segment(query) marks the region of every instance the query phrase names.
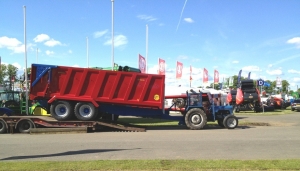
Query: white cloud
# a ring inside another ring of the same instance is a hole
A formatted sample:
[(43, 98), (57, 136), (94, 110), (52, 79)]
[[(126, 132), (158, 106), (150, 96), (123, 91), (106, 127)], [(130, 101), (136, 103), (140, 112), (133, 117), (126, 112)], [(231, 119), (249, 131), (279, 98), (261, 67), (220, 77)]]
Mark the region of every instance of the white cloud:
[(268, 68), (270, 68), (274, 65), (270, 64), (269, 63)]
[(41, 34), (37, 35), (34, 39), (33, 38), (34, 42), (43, 42), (48, 40), (51, 38), (46, 34)]
[(52, 51), (47, 50), (46, 53), (48, 56), (53, 55), (55, 53)]
[(189, 18), (184, 18), (184, 22), (185, 21), (189, 23), (193, 23), (194, 22), (193, 19)]
[[(118, 47), (124, 45), (128, 43), (127, 37), (123, 35), (118, 35), (114, 37), (114, 47)], [(108, 40), (103, 44), (106, 45), (111, 45), (112, 43), (111, 39), (109, 40)]]
[(157, 18), (147, 15), (139, 15), (136, 17), (142, 20), (144, 20), (148, 22), (150, 21), (154, 21), (158, 19)]
[(260, 68), (257, 66), (246, 66), (242, 68), (242, 71), (260, 71)]
[(282, 75), (282, 70), (278, 69), (274, 70), (267, 70), (266, 72), (270, 75)]
[(72, 54), (73, 53), (72, 50), (69, 50), (68, 53)]
[(297, 78), (293, 78), (293, 81), (297, 83), (300, 83), (300, 78), (299, 77)]
[(9, 47), (7, 48), (13, 51), (13, 53), (24, 53), (25, 49), (25, 45), (23, 43), (22, 45), (15, 47)]
[(22, 68), (20, 64), (18, 63), (13, 63), (12, 65), (18, 68), (19, 71), (21, 68)]
[(53, 39), (49, 40), (44, 43), (46, 46), (52, 47), (58, 45), (62, 45), (61, 42), (57, 41)]
[(22, 43), (20, 41), (15, 38), (8, 38), (10, 37), (2, 36), (4, 37), (0, 37), (0, 48), (5, 47), (3, 48), (12, 47), (17, 47), (21, 45)]
[(239, 63), (239, 61), (235, 61), (237, 60), (233, 61), (231, 62), (233, 63)]
[(288, 70), (288, 73), (293, 73), (300, 74), (300, 71), (295, 70), (291, 69), (292, 70)]
[(94, 38), (98, 38), (103, 36), (104, 35), (109, 31), (107, 30), (102, 30), (104, 31), (100, 31), (94, 32)]
[(287, 43), (290, 44), (294, 44), (298, 47), (296, 48), (300, 48), (300, 37), (295, 37), (293, 38), (288, 40)]

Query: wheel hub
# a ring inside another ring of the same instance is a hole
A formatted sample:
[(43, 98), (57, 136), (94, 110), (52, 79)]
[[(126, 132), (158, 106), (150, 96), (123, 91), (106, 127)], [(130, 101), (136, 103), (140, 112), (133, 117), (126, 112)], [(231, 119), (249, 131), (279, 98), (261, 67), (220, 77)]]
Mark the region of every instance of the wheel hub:
[(227, 121), (227, 125), (230, 127), (234, 127), (236, 124), (236, 120), (233, 118), (228, 118)]
[(201, 116), (197, 115), (193, 115), (191, 118), (191, 122), (194, 124), (199, 124), (203, 121), (202, 120)]
[(79, 108), (79, 112), (82, 117), (90, 117), (90, 116), (92, 113), (91, 107), (88, 105), (83, 105)]

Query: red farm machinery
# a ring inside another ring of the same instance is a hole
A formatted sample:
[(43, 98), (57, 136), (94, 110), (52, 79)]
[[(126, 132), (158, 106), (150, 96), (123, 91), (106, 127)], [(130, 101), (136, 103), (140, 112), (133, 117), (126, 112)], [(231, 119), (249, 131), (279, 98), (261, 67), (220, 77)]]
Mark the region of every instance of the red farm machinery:
[(254, 82), (252, 79), (245, 79), (247, 80), (242, 80), (238, 83), (237, 90), (230, 90), (230, 91), (227, 97), (227, 101), (230, 105), (234, 106), (234, 111), (238, 113), (238, 112), (242, 111), (253, 110), (254, 112), (258, 112), (262, 111), (260, 95), (259, 90), (255, 87)]

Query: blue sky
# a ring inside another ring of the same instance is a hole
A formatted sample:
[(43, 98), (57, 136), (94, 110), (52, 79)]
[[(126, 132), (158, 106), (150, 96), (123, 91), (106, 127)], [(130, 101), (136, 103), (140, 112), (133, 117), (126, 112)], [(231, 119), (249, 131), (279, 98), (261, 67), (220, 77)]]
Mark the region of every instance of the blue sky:
[[(114, 62), (122, 66), (127, 65), (133, 67), (138, 67), (138, 53), (146, 57), (146, 25), (148, 25), (148, 73), (156, 73), (158, 68), (158, 58), (164, 59), (166, 63), (166, 83), (170, 86), (176, 85), (189, 86), (189, 65), (193, 67), (193, 76), (192, 86), (201, 86), (203, 67), (208, 70), (211, 83), (213, 79), (213, 70), (218, 70), (221, 78), (236, 75), (242, 68), (242, 76), (247, 76), (250, 71), (252, 79), (266, 79), (274, 81), (278, 77), (289, 82), (291, 90), (296, 90), (298, 84), (300, 88), (300, 1), (294, 0), (211, 0), (114, 0)], [(16, 65), (21, 71), (25, 67), (24, 50), (24, 16), (23, 5), (26, 5), (27, 61), (29, 67), (33, 63), (86, 67), (107, 67), (111, 66), (112, 3), (110, 0), (90, 0), (78, 1), (70, 0), (58, 1), (42, 0), (38, 1), (34, 0), (9, 0), (0, 2), (0, 55), (3, 63)], [(180, 80), (176, 79), (175, 73), (176, 61), (182, 62), (184, 67), (183, 76)], [(87, 60), (87, 36), (89, 47), (89, 64)]]

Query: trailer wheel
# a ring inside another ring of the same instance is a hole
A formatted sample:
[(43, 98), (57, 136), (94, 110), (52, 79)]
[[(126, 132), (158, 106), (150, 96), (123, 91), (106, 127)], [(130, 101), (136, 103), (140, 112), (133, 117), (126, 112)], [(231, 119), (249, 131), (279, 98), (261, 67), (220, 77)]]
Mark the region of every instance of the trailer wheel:
[(205, 113), (202, 109), (196, 108), (195, 108), (188, 111), (185, 116), (185, 122), (188, 128), (192, 129), (193, 130), (197, 130), (201, 129), (206, 125), (207, 121), (207, 117)]
[(0, 134), (2, 134), (6, 133), (8, 128), (7, 129), (7, 125), (4, 120), (1, 119), (0, 122)]
[(57, 101), (53, 103), (52, 103), (50, 108), (50, 112), (52, 117), (59, 121), (63, 121), (67, 120), (71, 118), (73, 114), (73, 109), (71, 103), (67, 101)]
[(92, 103), (80, 102), (75, 105), (75, 115), (77, 118), (78, 119), (83, 121), (87, 121), (92, 120), (97, 117), (98, 113), (97, 108), (95, 108), (95, 107)]
[(218, 119), (217, 122), (220, 127), (225, 128), (224, 124), (223, 123), (223, 119)]
[(237, 127), (238, 125), (238, 120), (236, 116), (232, 115), (228, 115), (224, 118), (223, 123), (223, 124), (226, 128), (230, 129), (233, 129)]
[(20, 133), (29, 133), (30, 129), (35, 128), (35, 126), (33, 122), (29, 119), (24, 119), (26, 120), (20, 120), (22, 121), (18, 122), (16, 126)]

